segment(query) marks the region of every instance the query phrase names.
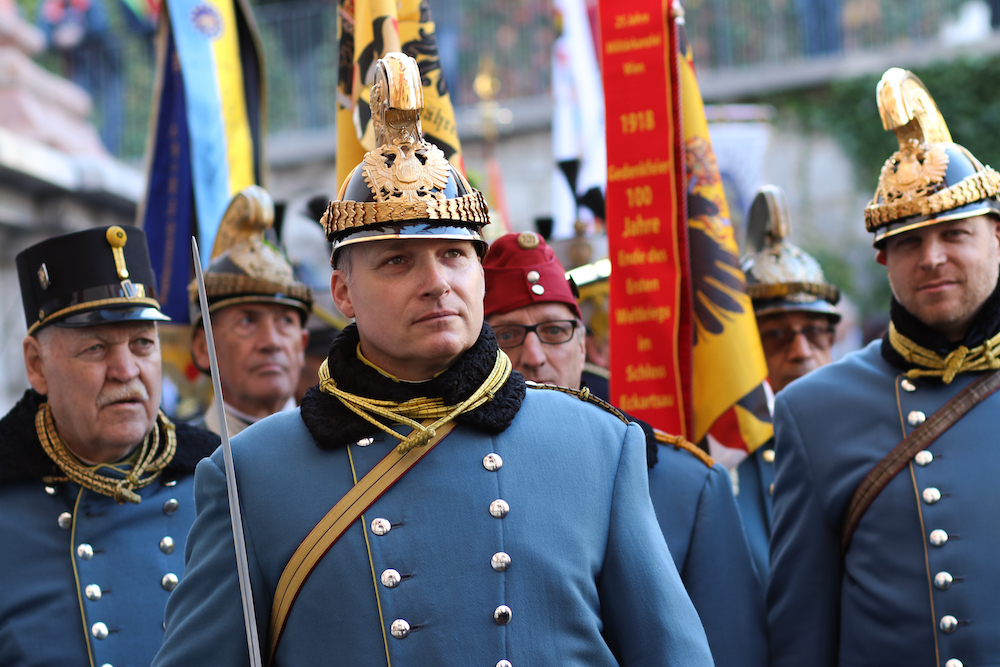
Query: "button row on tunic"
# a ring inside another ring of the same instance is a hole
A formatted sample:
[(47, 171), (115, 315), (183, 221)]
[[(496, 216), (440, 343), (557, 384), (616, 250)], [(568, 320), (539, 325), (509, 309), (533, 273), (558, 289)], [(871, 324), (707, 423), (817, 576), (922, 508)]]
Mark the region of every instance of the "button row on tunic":
[(951, 615), (944, 615), (940, 621), (939, 626), (942, 631), (947, 634), (953, 633), (957, 629), (959, 622), (955, 616)]
[(490, 453), (485, 456), (483, 460), (483, 465), (485, 469), (491, 472), (495, 472), (501, 468), (503, 464), (503, 461), (500, 455), (495, 453)]

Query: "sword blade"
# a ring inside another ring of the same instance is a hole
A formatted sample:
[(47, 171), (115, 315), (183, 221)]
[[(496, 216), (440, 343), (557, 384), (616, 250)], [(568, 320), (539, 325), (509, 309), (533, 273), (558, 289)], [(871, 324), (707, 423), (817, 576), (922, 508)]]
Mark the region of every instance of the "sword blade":
[(202, 317), (206, 338), (212, 379), (219, 416), (230, 512), (236, 554), (237, 566), (251, 666), (262, 667), (257, 624), (248, 567), (248, 559), (242, 521), (238, 490), (226, 417), (219, 371), (206, 290), (197, 241), (192, 236), (192, 249)]

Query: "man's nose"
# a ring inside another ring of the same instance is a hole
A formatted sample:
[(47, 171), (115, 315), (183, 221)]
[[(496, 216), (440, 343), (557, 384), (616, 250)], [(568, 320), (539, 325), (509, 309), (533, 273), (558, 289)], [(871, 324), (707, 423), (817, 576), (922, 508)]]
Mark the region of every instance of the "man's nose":
[(448, 279), (447, 268), (435, 257), (427, 260), (421, 263), (421, 274), (420, 278), (423, 282), (424, 286), (423, 294), (428, 297), (437, 299), (450, 291), (450, 283)]
[(527, 333), (524, 341), (521, 346), (522, 347), (520, 359), (522, 367), (537, 369), (545, 364), (547, 360), (544, 347), (535, 331)]
[(128, 382), (139, 376), (140, 369), (134, 354), (128, 345), (113, 345), (108, 349), (107, 364), (107, 374), (108, 378), (121, 382)]
[(812, 347), (808, 339), (803, 331), (795, 331), (792, 339), (789, 344), (789, 348), (786, 356), (790, 359), (795, 360), (802, 360), (811, 357), (813, 353)]
[(944, 245), (934, 237), (931, 237), (922, 244), (921, 266), (926, 269), (933, 269), (942, 264), (947, 260), (947, 256), (945, 252)]
[(257, 347), (261, 349), (272, 350), (280, 347), (281, 335), (278, 323), (274, 318), (263, 317), (256, 333), (255, 341)]

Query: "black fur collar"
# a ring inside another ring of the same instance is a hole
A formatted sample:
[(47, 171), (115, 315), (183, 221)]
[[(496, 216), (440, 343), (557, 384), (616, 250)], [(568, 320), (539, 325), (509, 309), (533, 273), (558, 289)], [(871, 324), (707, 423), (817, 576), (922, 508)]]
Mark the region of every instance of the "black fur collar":
[[(495, 364), (497, 345), (492, 329), (484, 324), (477, 342), (442, 374), (426, 382), (418, 383), (394, 382), (359, 360), (356, 351), (360, 338), (355, 324), (351, 324), (340, 333), (331, 346), (328, 362), (330, 374), (340, 388), (348, 392), (369, 398), (401, 402), (417, 397), (439, 397), (448, 405), (457, 404), (472, 394), (488, 376)], [(342, 447), (374, 434), (378, 429), (349, 410), (336, 398), (320, 391), (317, 385), (307, 391), (301, 403), (302, 419), (320, 448), (331, 449)], [(512, 371), (509, 379), (489, 402), (456, 418), (457, 423), (489, 433), (500, 433), (508, 427), (516, 414), (525, 395), (524, 378), (516, 371)]]
[[(37, 436), (34, 421), (38, 407), (45, 401), (45, 397), (32, 390), (28, 390), (17, 404), (0, 421), (0, 484), (5, 483), (37, 480), (48, 475), (59, 475), (60, 471), (43, 450)], [(203, 458), (210, 455), (220, 444), (220, 438), (211, 432), (176, 422), (177, 452), (161, 475), (161, 482), (165, 482), (193, 473), (196, 465)]]
[[(899, 333), (918, 344), (944, 357), (961, 345), (971, 349), (980, 345), (1000, 331), (1000, 281), (994, 290), (986, 300), (973, 320), (963, 340), (955, 342), (949, 341), (944, 334), (928, 326), (907, 310), (893, 297), (891, 301), (890, 311), (891, 319)], [(882, 358), (895, 367), (903, 371), (921, 367), (905, 360), (892, 346), (887, 332), (883, 337), (880, 350)], [(923, 378), (929, 380), (935, 378)]]

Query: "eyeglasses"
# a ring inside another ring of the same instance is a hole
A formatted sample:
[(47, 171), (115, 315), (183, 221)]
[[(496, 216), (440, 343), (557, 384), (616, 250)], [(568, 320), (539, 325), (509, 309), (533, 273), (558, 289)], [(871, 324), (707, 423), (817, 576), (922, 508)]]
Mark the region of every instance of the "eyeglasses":
[(798, 335), (804, 335), (811, 346), (818, 350), (827, 350), (832, 347), (835, 330), (834, 325), (810, 325), (799, 329), (791, 328), (781, 328), (762, 330), (760, 334), (763, 347), (766, 354), (774, 354), (787, 350), (792, 344)]
[(499, 347), (505, 349), (514, 348), (523, 344), (528, 333), (534, 332), (542, 344), (556, 345), (568, 342), (573, 338), (576, 328), (581, 324), (576, 320), (552, 320), (554, 321), (541, 322), (530, 326), (522, 325), (500, 325), (493, 327)]

